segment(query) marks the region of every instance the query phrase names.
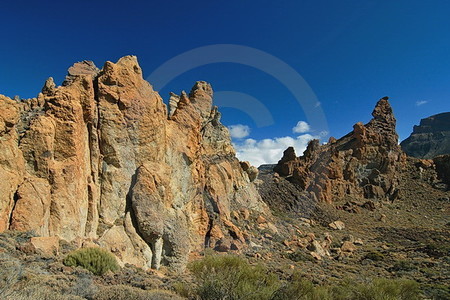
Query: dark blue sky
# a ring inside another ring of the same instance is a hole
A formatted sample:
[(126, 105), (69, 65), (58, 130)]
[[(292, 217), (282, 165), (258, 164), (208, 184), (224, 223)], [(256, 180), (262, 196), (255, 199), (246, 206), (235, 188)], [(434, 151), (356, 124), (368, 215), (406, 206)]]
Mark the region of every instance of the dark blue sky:
[[(246, 46), (263, 51), (283, 61), (301, 75), (315, 93), (327, 120), (330, 135), (339, 137), (351, 130), (353, 124), (358, 121), (367, 122), (376, 100), (389, 95), (398, 120), (398, 130), (401, 138), (406, 138), (420, 118), (450, 110), (450, 1), (275, 1), (170, 1), (6, 1), (0, 2), (0, 38), (0, 93), (10, 96), (33, 97), (38, 93), (47, 77), (53, 76), (57, 83), (61, 83), (68, 67), (74, 62), (86, 59), (93, 60), (100, 68), (106, 60), (115, 61), (122, 56), (130, 54), (137, 55), (146, 77), (168, 60), (180, 54), (198, 47), (217, 44), (230, 44)], [(166, 100), (169, 91), (189, 90), (196, 80), (205, 80), (212, 83), (214, 90), (245, 93), (257, 99), (272, 115), (273, 125), (259, 127), (247, 109), (223, 108), (223, 121), (226, 125), (243, 124), (251, 128), (250, 137), (257, 140), (289, 135), (294, 136), (291, 129), (300, 120), (308, 121), (308, 117), (288, 88), (277, 79), (257, 68), (235, 63), (226, 62), (204, 65), (181, 74), (160, 91)], [(312, 135), (319, 133), (312, 128)]]

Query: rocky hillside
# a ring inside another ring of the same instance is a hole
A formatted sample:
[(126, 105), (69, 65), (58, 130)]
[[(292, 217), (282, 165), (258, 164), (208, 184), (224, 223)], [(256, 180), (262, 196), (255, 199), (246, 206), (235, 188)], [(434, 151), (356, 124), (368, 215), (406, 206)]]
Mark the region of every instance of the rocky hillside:
[(57, 86), (50, 77), (36, 99), (15, 100), (0, 95), (0, 230), (33, 231), (41, 237), (56, 237), (82, 245), (99, 245), (112, 251), (123, 264), (127, 263), (146, 268), (165, 265), (182, 270), (190, 255), (207, 247), (218, 247), (226, 243), (230, 247), (240, 248), (246, 242), (243, 232), (231, 221), (231, 215), (239, 213), (265, 215), (268, 211), (251, 181), (255, 176), (255, 169), (237, 160), (227, 130), (220, 122), (220, 114), (212, 104), (213, 90), (207, 82), (197, 82), (189, 93), (171, 94), (169, 111), (160, 96), (144, 78), (135, 56), (125, 56), (116, 63), (106, 62), (101, 71), (91, 62), (86, 61), (73, 64), (62, 86)]
[[(431, 160), (407, 157), (398, 144), (395, 118), (387, 97), (378, 101), (372, 114), (374, 118), (367, 124), (357, 123), (349, 134), (322, 145), (316, 140), (311, 141), (303, 155), (298, 157), (292, 148), (287, 149), (278, 164), (261, 166), (260, 171), (235, 157), (228, 131), (220, 122), (220, 114), (212, 104), (213, 90), (207, 82), (197, 82), (189, 93), (170, 94), (168, 109), (160, 97), (145, 80), (135, 57), (127, 56), (115, 63), (107, 62), (101, 71), (91, 62), (80, 62), (70, 68), (66, 80), (58, 88), (50, 78), (36, 99), (20, 100), (0, 96), (0, 272), (0, 294), (6, 290), (13, 296), (34, 291), (35, 295), (50, 292), (59, 296), (50, 299), (130, 299), (130, 294), (142, 295), (141, 299), (212, 299), (201, 296), (205, 291), (214, 299), (220, 296), (209, 291), (220, 291), (227, 295), (240, 286), (260, 291), (267, 284), (253, 279), (265, 274), (277, 288), (297, 287), (290, 296), (250, 299), (296, 299), (303, 292), (306, 299), (344, 299), (318, 296), (313, 291), (328, 286), (330, 291), (337, 286), (349, 296), (350, 287), (379, 282), (377, 278), (414, 280), (425, 299), (449, 299), (450, 259), (450, 155), (439, 156)], [(79, 247), (103, 247), (118, 257), (122, 268), (99, 275), (63, 262)], [(235, 255), (252, 264), (246, 280), (241, 278), (240, 264), (222, 264)], [(204, 261), (215, 264), (195, 269), (196, 262), (189, 265), (190, 272), (182, 272), (188, 261)], [(394, 282), (387, 287), (391, 291), (404, 291)], [(38, 295), (24, 299), (47, 299)]]
[(419, 126), (414, 126), (412, 134), (400, 144), (406, 154), (413, 157), (430, 159), (442, 154), (450, 154), (450, 112), (435, 115), (421, 120)]
[(408, 278), (420, 283), (425, 299), (449, 299), (450, 291), (445, 283), (449, 281), (450, 230), (449, 216), (450, 206), (450, 155), (437, 156), (434, 160), (419, 159), (406, 156), (399, 146), (395, 118), (387, 97), (378, 101), (372, 114), (373, 118), (368, 124), (356, 123), (350, 133), (339, 139), (330, 138), (328, 144), (322, 145), (316, 140), (311, 141), (303, 155), (298, 157), (292, 148), (288, 148), (279, 162), (271, 171), (269, 165), (260, 169), (258, 190), (277, 218), (276, 224), (280, 237), (266, 236), (261, 252), (272, 246), (270, 253), (265, 252), (267, 263), (273, 265), (291, 263), (292, 270), (299, 270), (305, 277), (322, 286), (328, 282), (347, 280), (355, 282), (376, 276), (386, 278)]

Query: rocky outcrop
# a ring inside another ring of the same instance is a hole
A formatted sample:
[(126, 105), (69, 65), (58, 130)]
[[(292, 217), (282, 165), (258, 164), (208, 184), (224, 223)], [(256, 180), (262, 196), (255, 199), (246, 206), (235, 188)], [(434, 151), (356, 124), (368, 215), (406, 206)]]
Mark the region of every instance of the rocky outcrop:
[(442, 155), (434, 158), (434, 162), (436, 171), (439, 178), (449, 187), (450, 187), (450, 155)]
[(413, 157), (431, 159), (439, 155), (450, 154), (450, 112), (435, 115), (421, 120), (419, 126), (414, 126), (412, 134), (400, 144), (406, 154)]
[(58, 237), (67, 241), (77, 241), (79, 245), (94, 243), (109, 249), (124, 263), (130, 263), (143, 267), (157, 268), (163, 264), (180, 270), (186, 264), (189, 254), (220, 243), (220, 238), (235, 240), (242, 244), (246, 243), (240, 228), (234, 225), (230, 216), (233, 211), (246, 208), (261, 214), (269, 213), (254, 187), (253, 168), (243, 169), (235, 156), (228, 131), (220, 122), (220, 113), (212, 106), (213, 90), (207, 82), (197, 82), (188, 95), (183, 92), (179, 96), (172, 93), (169, 113), (159, 94), (143, 78), (136, 56), (122, 57), (117, 63), (106, 62), (101, 71), (91, 62), (85, 61), (71, 67), (62, 86), (56, 87), (52, 79), (48, 79), (37, 98), (19, 101), (0, 95), (0, 230), (31, 230), (43, 237)]
[(397, 172), (405, 161), (405, 156), (398, 144), (398, 136), (395, 129), (396, 121), (387, 97), (378, 101), (372, 114), (373, 118), (368, 124), (357, 123), (353, 126), (354, 130), (338, 140), (331, 138), (327, 144), (320, 145), (318, 140), (312, 140), (305, 151), (303, 156), (297, 157), (292, 146), (286, 150), (282, 158), (275, 167), (274, 171), (301, 187), (311, 198), (317, 201), (330, 203), (336, 200), (342, 200), (349, 196), (362, 199), (385, 199), (394, 200), (399, 196)]

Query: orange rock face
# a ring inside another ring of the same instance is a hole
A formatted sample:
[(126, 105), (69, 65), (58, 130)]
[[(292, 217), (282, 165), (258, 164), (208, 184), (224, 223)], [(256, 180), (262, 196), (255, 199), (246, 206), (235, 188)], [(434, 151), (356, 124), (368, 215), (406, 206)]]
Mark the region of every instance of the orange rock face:
[(130, 263), (143, 267), (159, 267), (162, 263), (180, 269), (186, 264), (189, 253), (216, 246), (211, 243), (219, 238), (230, 238), (229, 231), (236, 231), (230, 217), (231, 211), (246, 209), (262, 214), (269, 213), (252, 182), (254, 174), (245, 171), (235, 156), (228, 131), (220, 122), (220, 113), (212, 106), (213, 90), (207, 82), (197, 82), (190, 93), (172, 94), (170, 114), (158, 93), (143, 78), (136, 57), (127, 56), (115, 63), (107, 62), (101, 71), (90, 62), (85, 61), (72, 66), (62, 86), (57, 87), (50, 78), (37, 98), (18, 101), (0, 95), (0, 230), (33, 230), (42, 237), (55, 236), (68, 241), (93, 240), (114, 252), (123, 263)]
[(358, 123), (354, 125), (354, 130), (340, 139), (330, 138), (329, 143), (320, 146), (318, 139), (310, 142), (303, 156), (297, 157), (292, 147), (286, 150), (283, 157), (274, 169), (277, 173), (288, 178), (310, 194), (311, 198), (319, 201), (328, 203), (345, 198), (346, 195), (363, 199), (386, 199), (393, 200), (399, 197), (397, 172), (405, 162), (406, 157), (398, 145), (398, 136), (395, 129), (396, 121), (387, 97), (378, 101), (372, 114), (373, 119), (367, 124)]

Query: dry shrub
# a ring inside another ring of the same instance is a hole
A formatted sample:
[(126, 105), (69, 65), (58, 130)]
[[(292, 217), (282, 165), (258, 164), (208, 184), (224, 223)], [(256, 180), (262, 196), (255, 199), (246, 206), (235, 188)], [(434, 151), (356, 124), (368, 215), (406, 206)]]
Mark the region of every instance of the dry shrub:
[(179, 300), (184, 299), (179, 296), (168, 291), (162, 290), (144, 290), (124, 285), (115, 285), (111, 286), (105, 286), (100, 288), (98, 292), (94, 297), (94, 300), (127, 300), (131, 299), (136, 300)]

